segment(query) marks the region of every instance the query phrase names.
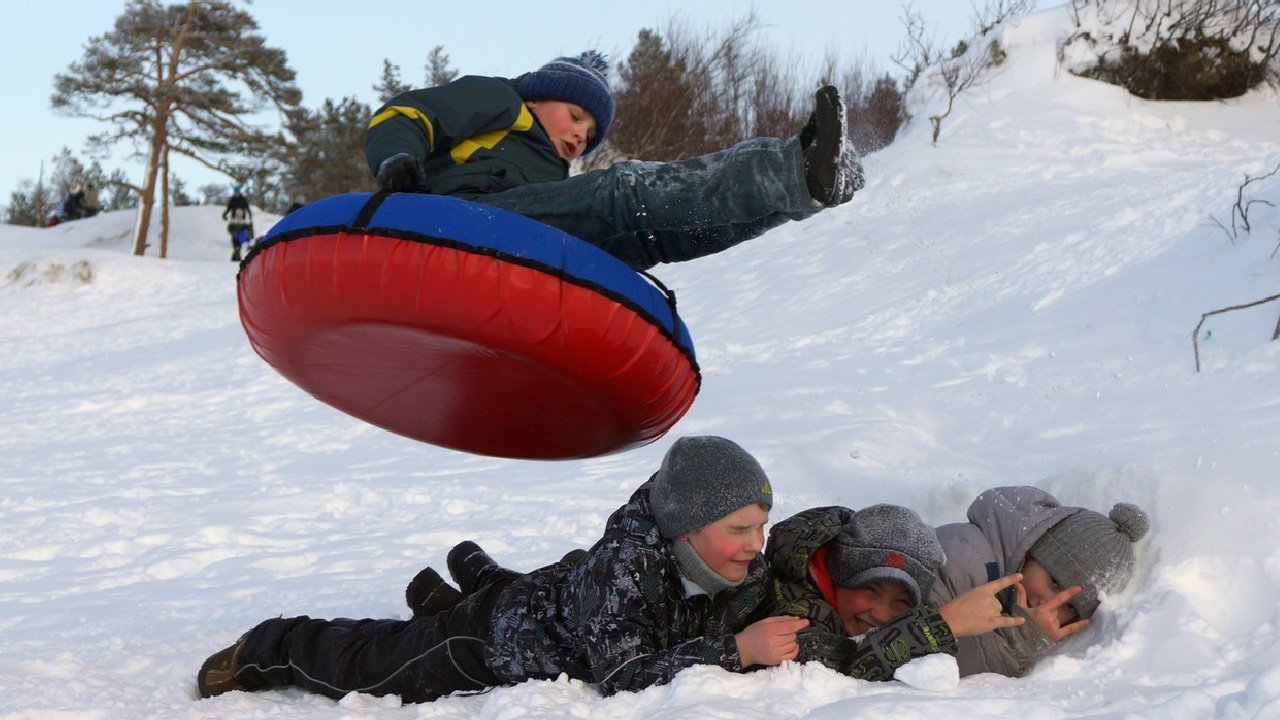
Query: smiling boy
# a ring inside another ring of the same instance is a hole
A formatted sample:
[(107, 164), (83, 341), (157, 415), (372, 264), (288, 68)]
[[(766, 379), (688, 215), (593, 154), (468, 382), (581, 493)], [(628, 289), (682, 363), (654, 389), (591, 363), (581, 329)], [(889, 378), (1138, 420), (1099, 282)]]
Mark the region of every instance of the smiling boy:
[(629, 161), (569, 177), (569, 162), (598, 148), (615, 119), (606, 60), (601, 54), (589, 50), (576, 57), (561, 57), (514, 79), (469, 75), (443, 86), (413, 90), (394, 97), (371, 118), (365, 144), (366, 158), (380, 188), (395, 192), (419, 192), (453, 196), (510, 210), (555, 227), (606, 250), (639, 271), (661, 262), (678, 262), (720, 252), (790, 220), (804, 220), (823, 209), (846, 203), (863, 184), (862, 167), (847, 137), (844, 108), (834, 86), (819, 89), (810, 121), (791, 138), (753, 138), (711, 155), (668, 163)]
[(306, 617), (268, 619), (204, 662), (196, 678), (202, 698), (231, 691), (296, 686), (337, 699), (350, 692), (400, 696), (404, 702), (425, 702), (453, 693), (566, 675), (595, 684), (605, 695), (669, 682), (681, 669), (700, 664), (717, 665), (731, 671), (782, 663), (799, 653), (796, 634), (808, 621), (790, 617), (764, 617), (766, 565), (759, 553), (773, 495), (769, 480), (757, 461), (737, 444), (717, 436), (679, 438), (664, 457), (660, 469), (609, 518), (602, 538), (574, 565), (557, 563), (523, 575), (489, 573), (487, 582), (465, 582), (466, 596), (432, 614), (415, 614), (412, 620), (317, 620)]
[(809, 618), (811, 625), (797, 634), (797, 662), (817, 661), (852, 677), (869, 680), (890, 680), (897, 668), (911, 659), (939, 652), (957, 654), (957, 638), (985, 634), (995, 629), (1021, 625), (1024, 619), (1004, 616), (995, 595), (1021, 579), (1016, 575), (978, 586), (936, 607), (924, 603), (938, 568), (944, 561), (943, 551), (933, 531), (911, 509), (882, 503), (857, 511), (837, 506), (808, 509), (776, 524), (771, 530), (766, 553), (773, 578), (771, 585), (773, 613)]
[(1134, 544), (1146, 534), (1150, 523), (1145, 513), (1134, 504), (1117, 503), (1107, 516), (1087, 509), (1062, 505), (1053, 495), (1032, 486), (996, 487), (980, 494), (967, 509), (968, 522), (943, 525), (935, 531), (947, 555), (947, 562), (938, 569), (938, 582), (933, 584), (932, 601), (941, 603), (1001, 574), (1020, 571), (1023, 579), (1001, 599), (1007, 613), (1030, 620), (1023, 625), (960, 641), (957, 655), (961, 676), (990, 672), (1020, 678), (1058, 642), (1087, 628), (1104, 595), (1118, 593), (1126, 586), (1135, 568)]

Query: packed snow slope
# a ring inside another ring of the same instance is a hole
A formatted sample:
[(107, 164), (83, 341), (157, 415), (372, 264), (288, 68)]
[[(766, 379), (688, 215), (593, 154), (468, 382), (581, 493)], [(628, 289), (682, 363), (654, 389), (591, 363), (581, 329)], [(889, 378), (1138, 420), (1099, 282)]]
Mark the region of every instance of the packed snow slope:
[[(1280, 718), (1280, 343), (1271, 341), (1280, 302), (1212, 316), (1201, 331), (1201, 372), (1195, 370), (1191, 332), (1203, 313), (1280, 293), (1280, 210), (1254, 203), (1251, 233), (1225, 234), (1240, 182), (1280, 163), (1280, 104), (1272, 90), (1217, 103), (1154, 103), (1057, 70), (1053, 45), (1068, 29), (1060, 9), (1036, 14), (1000, 32), (1009, 59), (982, 86), (962, 95), (934, 147), (928, 120), (946, 99), (921, 90), (913, 100), (916, 119), (890, 147), (866, 158), (869, 183), (853, 202), (711, 258), (658, 270), (678, 293), (705, 372), (701, 396), (667, 439), (625, 454), (563, 463), (506, 461), (446, 451), (389, 434), (320, 404), (284, 380), (252, 352), (238, 323), (230, 248), (216, 207), (175, 208), (169, 260), (129, 255), (132, 214), (112, 214), (47, 229), (0, 229), (0, 718), (637, 718)], [(972, 497), (1001, 484), (1039, 484), (1069, 503), (1105, 511), (1118, 501), (1136, 502), (1153, 518), (1134, 580), (1123, 594), (1109, 598), (1092, 626), (1021, 680), (986, 675), (951, 682), (946, 658), (911, 666), (905, 682), (869, 683), (794, 663), (745, 676), (696, 667), (666, 686), (605, 699), (579, 681), (539, 682), (418, 706), (356, 694), (338, 702), (292, 690), (195, 700), (194, 674), (203, 659), (261, 619), (277, 615), (404, 617), (403, 585), (426, 563), (441, 568), (452, 544), (472, 537), (513, 568), (532, 569), (597, 538), (606, 517), (652, 472), (675, 436), (724, 434), (756, 454), (775, 482), (774, 520), (817, 504), (905, 503), (936, 524), (961, 520)], [(1247, 196), (1280, 204), (1280, 178), (1250, 184)]]

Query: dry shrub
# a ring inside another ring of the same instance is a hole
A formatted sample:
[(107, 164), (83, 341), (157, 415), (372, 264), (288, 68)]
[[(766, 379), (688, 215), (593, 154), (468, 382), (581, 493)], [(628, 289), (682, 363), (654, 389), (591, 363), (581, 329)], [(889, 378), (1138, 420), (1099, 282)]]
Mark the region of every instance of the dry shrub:
[(1239, 96), (1264, 83), (1280, 80), (1280, 1), (1266, 0), (1073, 0), (1071, 8), (1077, 29), (1059, 47), (1059, 58), (1072, 73), (1124, 87), (1132, 94), (1150, 100), (1212, 100)]
[(621, 157), (664, 162), (714, 153), (750, 137), (790, 137), (796, 135), (812, 113), (813, 91), (825, 83), (835, 84), (842, 89), (854, 142), (863, 151), (875, 150), (891, 141), (902, 120), (902, 97), (895, 82), (888, 75), (878, 79), (860, 62), (841, 70), (830, 58), (818, 72), (806, 72), (798, 58), (781, 59), (758, 41), (760, 22), (752, 12), (721, 30), (697, 34), (677, 20), (670, 20), (664, 30), (641, 29), (635, 47), (618, 69), (617, 112), (606, 143), (583, 163), (582, 169), (600, 168)]

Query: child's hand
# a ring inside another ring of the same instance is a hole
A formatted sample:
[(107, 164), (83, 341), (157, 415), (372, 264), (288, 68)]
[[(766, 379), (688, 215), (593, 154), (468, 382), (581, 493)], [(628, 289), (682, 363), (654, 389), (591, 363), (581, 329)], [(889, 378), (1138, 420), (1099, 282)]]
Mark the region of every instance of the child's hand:
[(957, 638), (983, 634), (999, 628), (1020, 626), (1025, 622), (1024, 618), (1003, 615), (1003, 606), (996, 596), (1003, 590), (1018, 583), (1022, 578), (1022, 573), (1015, 573), (976, 587), (956, 597), (941, 607), (939, 612)]
[(1049, 600), (1033, 608), (1028, 608), (1026, 591), (1019, 582), (1015, 587), (1017, 604), (1025, 609), (1033, 621), (1050, 640), (1055, 643), (1086, 628), (1091, 622), (1087, 619), (1071, 621), (1075, 614), (1066, 606), (1075, 595), (1082, 591), (1081, 586), (1073, 586), (1058, 593)]
[(809, 624), (809, 619), (790, 616), (773, 616), (753, 623), (734, 636), (740, 656), (740, 664), (744, 668), (754, 665), (776, 666), (783, 661), (793, 659), (798, 655), (799, 649), (795, 634)]
[(387, 158), (381, 162), (376, 174), (376, 183), (383, 189), (395, 192), (414, 192), (425, 182), (425, 174), (418, 160), (408, 153), (398, 153)]

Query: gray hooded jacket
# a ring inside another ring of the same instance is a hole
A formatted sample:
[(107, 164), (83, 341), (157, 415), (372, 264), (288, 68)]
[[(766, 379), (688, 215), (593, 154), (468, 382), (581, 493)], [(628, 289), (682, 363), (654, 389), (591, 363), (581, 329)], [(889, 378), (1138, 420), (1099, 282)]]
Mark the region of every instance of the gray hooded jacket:
[[(1046, 531), (1080, 509), (1063, 506), (1050, 494), (1033, 486), (995, 488), (982, 493), (971, 503), (967, 514), (969, 522), (949, 524), (937, 528), (937, 535), (947, 556), (930, 593), (930, 603), (939, 607), (968, 590), (1022, 569), (1027, 553)], [(1018, 627), (1000, 629), (983, 635), (960, 638), (957, 659), (961, 676), (992, 672), (1012, 677), (1024, 676), (1035, 661), (1052, 649), (1053, 644), (1015, 601), (1015, 592), (1011, 587), (1002, 597), (1006, 613), (1025, 617), (1028, 621)]]

